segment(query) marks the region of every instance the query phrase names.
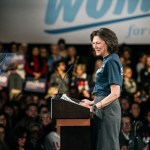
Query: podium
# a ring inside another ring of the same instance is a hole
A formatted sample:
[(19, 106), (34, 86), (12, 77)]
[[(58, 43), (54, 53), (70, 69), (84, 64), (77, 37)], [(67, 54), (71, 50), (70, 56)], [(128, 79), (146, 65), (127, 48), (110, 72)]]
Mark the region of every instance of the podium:
[(79, 105), (79, 100), (77, 100), (72, 98), (70, 99), (77, 103), (76, 104), (72, 102), (67, 101), (58, 97), (51, 99), (51, 117), (55, 119), (56, 119), (56, 125), (59, 126), (60, 126), (60, 139), (61, 149), (59, 150), (91, 150), (91, 138), (90, 117), (90, 113), (89, 109)]

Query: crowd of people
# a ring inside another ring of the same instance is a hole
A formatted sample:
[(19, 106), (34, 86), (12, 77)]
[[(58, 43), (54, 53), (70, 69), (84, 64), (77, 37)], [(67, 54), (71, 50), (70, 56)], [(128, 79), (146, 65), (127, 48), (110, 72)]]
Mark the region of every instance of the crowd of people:
[[(0, 67), (1, 74), (0, 75), (0, 150), (43, 150), (60, 149), (60, 129), (55, 125), (55, 120), (51, 119), (51, 112), (50, 108), (51, 102), (51, 97), (59, 91), (59, 93), (65, 93), (69, 96), (81, 100), (85, 98), (93, 100), (92, 90), (94, 86), (96, 70), (101, 67), (103, 61), (102, 58), (96, 58), (93, 51), (91, 49), (91, 55), (80, 56), (75, 46), (67, 46), (64, 39), (60, 39), (57, 44), (51, 44), (50, 47), (38, 46), (33, 46), (29, 48), (27, 44), (21, 44), (11, 43), (9, 47), (5, 48), (5, 44), (0, 43), (0, 52), (2, 56)], [(134, 57), (131, 52), (133, 51), (128, 46), (120, 47), (121, 49), (119, 54), (124, 70), (124, 80), (120, 100), (119, 98), (122, 111), (121, 127), (120, 134), (120, 149), (122, 150), (133, 149), (133, 147), (138, 146), (139, 150), (146, 149), (150, 143), (150, 55), (147, 53), (142, 53), (135, 64)], [(11, 56), (5, 57), (5, 54), (16, 54)]]

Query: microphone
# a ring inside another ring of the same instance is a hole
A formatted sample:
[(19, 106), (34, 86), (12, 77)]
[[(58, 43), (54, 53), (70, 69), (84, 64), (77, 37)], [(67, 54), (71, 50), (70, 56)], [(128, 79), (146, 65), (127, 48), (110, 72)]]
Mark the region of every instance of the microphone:
[(64, 80), (66, 77), (67, 73), (71, 70), (74, 65), (71, 65), (67, 71), (66, 72), (63, 78), (58, 87), (58, 93), (55, 95), (61, 95), (63, 93), (60, 93), (61, 86), (64, 81)]
[(137, 129), (142, 125), (141, 121), (137, 120), (135, 120), (134, 122), (133, 120), (133, 125), (134, 137), (138, 136), (137, 135)]

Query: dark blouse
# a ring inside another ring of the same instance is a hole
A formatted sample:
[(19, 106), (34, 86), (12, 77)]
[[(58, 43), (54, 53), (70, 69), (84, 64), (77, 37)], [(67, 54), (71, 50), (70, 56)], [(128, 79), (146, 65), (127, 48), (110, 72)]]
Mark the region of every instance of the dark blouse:
[(107, 56), (103, 59), (103, 63), (101, 67), (101, 68), (98, 69), (96, 73), (96, 79), (95, 86), (93, 92), (94, 95), (97, 96), (105, 96), (109, 95), (111, 91), (110, 86), (112, 84), (120, 85), (120, 87), (122, 87), (123, 77), (123, 68), (118, 55), (114, 53), (112, 54), (111, 54)]

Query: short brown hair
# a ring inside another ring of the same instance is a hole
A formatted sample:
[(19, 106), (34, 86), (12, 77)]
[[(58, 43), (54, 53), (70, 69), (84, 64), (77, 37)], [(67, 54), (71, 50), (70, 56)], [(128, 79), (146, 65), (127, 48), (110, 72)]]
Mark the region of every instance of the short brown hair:
[(108, 48), (108, 51), (111, 53), (118, 52), (118, 39), (115, 33), (111, 30), (107, 28), (99, 28), (101, 29), (92, 32), (90, 36), (91, 42), (93, 41), (94, 36), (98, 36), (104, 41), (105, 41), (106, 44)]

